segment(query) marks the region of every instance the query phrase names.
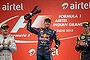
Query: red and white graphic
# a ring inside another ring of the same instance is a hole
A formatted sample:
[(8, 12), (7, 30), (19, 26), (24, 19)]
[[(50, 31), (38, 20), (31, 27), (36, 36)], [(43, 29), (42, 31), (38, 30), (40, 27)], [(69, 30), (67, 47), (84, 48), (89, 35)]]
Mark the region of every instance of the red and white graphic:
[[(84, 1), (76, 0), (78, 1), (74, 0), (44, 0), (40, 1), (42, 0), (27, 0), (29, 1), (25, 0), (21, 1), (19, 0), (15, 0), (9, 1), (11, 0), (4, 0), (6, 1), (1, 0), (0, 3), (0, 27), (3, 23), (7, 23), (10, 27), (9, 30), (9, 34), (14, 36), (17, 44), (17, 50), (14, 54), (13, 52), (13, 60), (35, 60), (36, 58), (36, 51), (37, 47), (38, 39), (36, 35), (28, 31), (27, 30), (27, 20), (24, 19), (24, 15), (25, 15), (31, 12), (32, 10), (35, 6), (39, 6), (40, 10), (41, 8), (41, 13), (37, 14), (32, 17), (32, 27), (44, 27), (43, 23), (44, 19), (44, 18), (49, 17), (51, 18), (51, 25), (50, 27), (55, 30), (56, 30), (57, 33), (60, 41), (61, 41), (61, 44), (58, 50), (57, 50), (52, 53), (53, 57), (53, 60), (78, 60), (80, 59), (80, 55), (79, 52), (76, 52), (75, 47), (77, 36), (81, 34), (82, 32), (83, 34), (82, 22), (87, 20), (88, 21), (90, 22), (90, 1), (88, 0), (82, 0)], [(52, 46), (53, 48), (54, 44), (54, 42)]]

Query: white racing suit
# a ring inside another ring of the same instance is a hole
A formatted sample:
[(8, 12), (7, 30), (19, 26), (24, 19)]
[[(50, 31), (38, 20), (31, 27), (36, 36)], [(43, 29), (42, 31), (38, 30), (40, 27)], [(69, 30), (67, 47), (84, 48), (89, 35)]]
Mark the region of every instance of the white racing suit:
[[(15, 52), (17, 48), (16, 49), (16, 45), (14, 37), (10, 35), (7, 35), (5, 39), (4, 36), (0, 34), (0, 60), (13, 60), (12, 56), (12, 52)], [(3, 39), (5, 43), (6, 43), (10, 41), (10, 45), (2, 45)]]

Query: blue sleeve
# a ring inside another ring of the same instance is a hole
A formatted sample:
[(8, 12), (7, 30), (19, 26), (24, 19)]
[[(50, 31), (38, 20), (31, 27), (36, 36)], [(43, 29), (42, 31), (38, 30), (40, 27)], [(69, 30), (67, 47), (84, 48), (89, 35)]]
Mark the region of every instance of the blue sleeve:
[(56, 45), (55, 46), (56, 49), (58, 49), (58, 48), (60, 44), (60, 43), (57, 33), (56, 35), (56, 31), (53, 31), (54, 34), (53, 37), (54, 40)]
[(40, 28), (31, 27), (32, 23), (32, 20), (29, 20), (27, 24), (27, 30), (37, 35), (38, 35), (39, 29)]

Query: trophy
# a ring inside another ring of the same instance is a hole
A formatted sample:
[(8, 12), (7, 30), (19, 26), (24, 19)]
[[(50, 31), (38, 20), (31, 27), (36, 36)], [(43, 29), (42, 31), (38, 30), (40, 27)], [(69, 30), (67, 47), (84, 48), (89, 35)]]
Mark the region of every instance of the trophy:
[(38, 6), (35, 6), (33, 10), (28, 14), (27, 13), (24, 17), (25, 20), (29, 20), (30, 18), (36, 14), (40, 13), (41, 11)]

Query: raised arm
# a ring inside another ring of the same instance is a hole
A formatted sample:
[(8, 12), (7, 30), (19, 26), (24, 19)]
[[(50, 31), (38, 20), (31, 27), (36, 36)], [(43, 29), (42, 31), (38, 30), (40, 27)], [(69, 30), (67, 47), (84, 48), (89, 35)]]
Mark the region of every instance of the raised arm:
[(28, 20), (27, 26), (27, 30), (37, 35), (38, 33), (39, 28), (31, 27), (32, 23), (32, 22), (31, 18), (30, 20)]

